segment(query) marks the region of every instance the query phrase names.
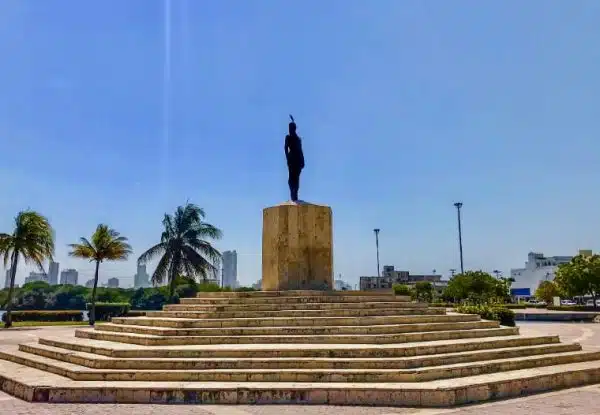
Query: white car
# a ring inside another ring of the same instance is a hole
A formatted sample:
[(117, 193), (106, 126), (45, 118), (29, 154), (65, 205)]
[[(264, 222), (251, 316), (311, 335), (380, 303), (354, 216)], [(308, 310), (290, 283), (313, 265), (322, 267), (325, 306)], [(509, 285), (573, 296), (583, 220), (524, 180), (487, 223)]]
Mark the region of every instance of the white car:
[(562, 300), (561, 303), (562, 306), (574, 306), (578, 304), (571, 300)]
[[(587, 300), (586, 305), (586, 306), (593, 307), (594, 305), (594, 300), (590, 299), (591, 300)], [(600, 300), (596, 300), (596, 306), (600, 306)]]

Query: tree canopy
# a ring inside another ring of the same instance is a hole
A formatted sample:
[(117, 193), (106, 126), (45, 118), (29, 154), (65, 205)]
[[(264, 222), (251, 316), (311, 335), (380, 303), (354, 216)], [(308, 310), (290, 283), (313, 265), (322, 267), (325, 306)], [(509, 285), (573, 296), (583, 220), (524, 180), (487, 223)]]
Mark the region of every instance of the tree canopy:
[(591, 295), (595, 301), (600, 293), (600, 255), (594, 254), (595, 255), (585, 256), (579, 255), (574, 257), (569, 263), (559, 265), (554, 281), (560, 290), (570, 297), (577, 296)]
[(450, 279), (447, 287), (444, 291), (442, 296), (447, 300), (464, 301), (465, 300), (476, 303), (484, 303), (494, 301), (504, 302), (509, 295), (510, 279), (496, 279), (488, 273), (481, 271), (467, 271), (464, 273), (455, 275)]
[(553, 281), (542, 281), (539, 285), (535, 292), (535, 297), (545, 302), (549, 305), (551, 305), (554, 297), (560, 297), (561, 294), (558, 285)]

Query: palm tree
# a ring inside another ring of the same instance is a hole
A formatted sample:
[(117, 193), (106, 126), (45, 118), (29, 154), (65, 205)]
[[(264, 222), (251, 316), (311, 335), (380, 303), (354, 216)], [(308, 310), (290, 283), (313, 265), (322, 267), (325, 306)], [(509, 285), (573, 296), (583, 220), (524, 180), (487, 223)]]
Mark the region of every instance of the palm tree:
[(169, 284), (169, 291), (170, 299), (173, 300), (177, 275), (184, 274), (190, 277), (200, 277), (204, 279), (216, 271), (221, 258), (221, 253), (210, 244), (205, 238), (220, 239), (223, 232), (214, 226), (203, 221), (205, 214), (203, 209), (193, 204), (187, 203), (183, 206), (179, 206), (174, 215), (165, 214), (162, 222), (164, 227), (160, 242), (150, 248), (139, 257), (138, 264), (142, 265), (156, 257), (161, 256), (151, 280), (155, 286), (161, 284), (166, 280)]
[(12, 234), (0, 233), (0, 254), (3, 258), (5, 268), (10, 261), (10, 283), (6, 306), (6, 315), (5, 328), (12, 327), (12, 320), (11, 315), (15, 278), (19, 261), (21, 257), (24, 259), (25, 263), (33, 263), (44, 273), (42, 262), (47, 259), (53, 260), (54, 248), (54, 232), (47, 218), (36, 212), (27, 210), (19, 212), (15, 219), (15, 228)]
[(73, 257), (85, 259), (96, 263), (90, 310), (89, 321), (90, 326), (95, 325), (95, 314), (96, 292), (98, 283), (99, 269), (100, 263), (106, 261), (112, 261), (127, 260), (132, 251), (127, 238), (122, 236), (118, 232), (104, 224), (99, 224), (90, 241), (84, 237), (80, 238), (80, 243), (76, 244), (70, 244), (71, 252), (68, 254)]

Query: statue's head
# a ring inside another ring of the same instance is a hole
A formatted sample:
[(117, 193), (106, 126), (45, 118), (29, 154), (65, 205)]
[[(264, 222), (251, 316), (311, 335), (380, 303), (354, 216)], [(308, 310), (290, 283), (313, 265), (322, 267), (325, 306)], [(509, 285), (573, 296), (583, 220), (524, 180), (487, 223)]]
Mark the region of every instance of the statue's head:
[(295, 134), (296, 132), (296, 126), (295, 122), (290, 122), (289, 125), (289, 133), (291, 134)]

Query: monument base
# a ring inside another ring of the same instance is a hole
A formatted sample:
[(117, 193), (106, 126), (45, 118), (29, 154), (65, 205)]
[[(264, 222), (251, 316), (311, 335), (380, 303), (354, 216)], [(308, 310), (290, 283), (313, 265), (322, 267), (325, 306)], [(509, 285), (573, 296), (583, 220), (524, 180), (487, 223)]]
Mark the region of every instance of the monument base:
[(330, 207), (311, 204), (300, 201), (297, 202), (286, 202), (281, 205), (265, 208), (263, 214), (262, 261), (262, 291), (303, 290), (333, 290), (332, 211)]

